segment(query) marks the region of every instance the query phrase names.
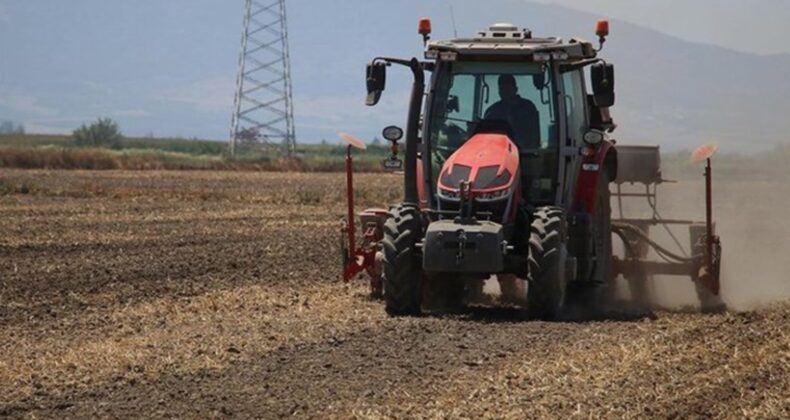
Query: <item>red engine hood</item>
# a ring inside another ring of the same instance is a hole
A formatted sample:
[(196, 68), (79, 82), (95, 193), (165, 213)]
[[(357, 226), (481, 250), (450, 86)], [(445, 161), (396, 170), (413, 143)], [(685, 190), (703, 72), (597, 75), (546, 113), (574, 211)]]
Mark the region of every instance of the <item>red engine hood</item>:
[(439, 177), (439, 186), (445, 190), (458, 191), (460, 182), (465, 181), (472, 183), (472, 190), (478, 192), (487, 192), (496, 191), (511, 187), (518, 177), (519, 165), (519, 155), (517, 147), (506, 135), (482, 133), (473, 136), (445, 162)]

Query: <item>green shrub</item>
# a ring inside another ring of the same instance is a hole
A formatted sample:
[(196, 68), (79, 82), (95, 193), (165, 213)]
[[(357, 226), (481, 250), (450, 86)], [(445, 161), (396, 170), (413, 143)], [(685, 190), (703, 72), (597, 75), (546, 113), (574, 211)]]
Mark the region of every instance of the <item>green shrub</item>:
[(75, 145), (82, 147), (104, 147), (117, 149), (121, 147), (122, 134), (117, 123), (111, 119), (107, 118), (101, 118), (88, 126), (84, 124), (79, 128), (73, 132)]
[(121, 141), (121, 149), (147, 149), (181, 153), (193, 155), (208, 155), (221, 157), (227, 152), (227, 142), (201, 140), (177, 138), (130, 138), (126, 137)]

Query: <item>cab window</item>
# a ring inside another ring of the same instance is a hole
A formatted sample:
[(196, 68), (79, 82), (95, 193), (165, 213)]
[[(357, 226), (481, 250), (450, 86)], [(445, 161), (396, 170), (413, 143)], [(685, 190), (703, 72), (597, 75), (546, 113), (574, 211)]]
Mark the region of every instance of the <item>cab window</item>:
[(586, 105), (586, 95), (583, 83), (583, 74), (581, 70), (575, 70), (563, 74), (563, 80), (565, 95), (565, 103), (568, 125), (568, 136), (573, 140), (575, 144), (581, 144), (585, 132), (588, 125)]
[(436, 77), (428, 125), (431, 148), (431, 174), (436, 177), (445, 161), (480, 129), (493, 129), (505, 131), (518, 148), (521, 156), (522, 189), (532, 203), (553, 202), (557, 177), (559, 145), (555, 98), (557, 84), (553, 79), (550, 66), (532, 62), (459, 62), (445, 63)]

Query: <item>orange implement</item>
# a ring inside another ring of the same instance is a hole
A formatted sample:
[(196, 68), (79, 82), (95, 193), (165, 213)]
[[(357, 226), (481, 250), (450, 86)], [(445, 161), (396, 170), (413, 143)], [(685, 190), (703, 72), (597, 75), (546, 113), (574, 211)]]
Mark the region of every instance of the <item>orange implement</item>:
[(706, 160), (712, 157), (717, 151), (719, 147), (717, 143), (708, 143), (699, 147), (692, 153), (691, 160), (692, 163), (698, 163), (702, 161)]
[(350, 134), (342, 132), (339, 132), (338, 135), (344, 142), (346, 144), (353, 147), (361, 150), (365, 150), (366, 146), (364, 142), (358, 138)]

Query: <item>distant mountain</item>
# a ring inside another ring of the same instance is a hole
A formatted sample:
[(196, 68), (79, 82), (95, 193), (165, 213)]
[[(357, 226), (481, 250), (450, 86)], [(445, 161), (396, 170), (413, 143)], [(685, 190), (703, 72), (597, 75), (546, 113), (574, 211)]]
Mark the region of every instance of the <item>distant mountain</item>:
[[(790, 110), (790, 55), (766, 56), (743, 53), (715, 46), (692, 43), (649, 29), (613, 19), (611, 23), (611, 34), (600, 56), (616, 64), (618, 102), (613, 111), (619, 126), (616, 137), (624, 143), (658, 143), (668, 150), (690, 149), (703, 142), (715, 140), (731, 151), (765, 149), (790, 139), (790, 118), (784, 117)], [(305, 94), (296, 105), (299, 124), (310, 126), (330, 108), (332, 95), (340, 95), (343, 118), (333, 122), (359, 131), (371, 138), (385, 122), (399, 123), (404, 119), (407, 93), (405, 72), (393, 69), (391, 79), (395, 79), (378, 109), (365, 109), (358, 98), (363, 85), (360, 73), (366, 60), (376, 55), (420, 55), (419, 42), (413, 28), (419, 16), (433, 17), (435, 38), (452, 37), (452, 24), (447, 3), (406, 0), (397, 13), (371, 10), (384, 6), (352, 1), (362, 16), (379, 16), (379, 18), (352, 18), (348, 25), (338, 26), (327, 19), (310, 23), (325, 36), (313, 42), (328, 48), (308, 51), (304, 45), (295, 44), (298, 55), (295, 80), (297, 93), (304, 92), (305, 85), (322, 81), (321, 91), (330, 96), (326, 100), (315, 103)], [(453, 1), (459, 35), (473, 34), (495, 22), (509, 22), (532, 29), (536, 36), (555, 35), (595, 40), (594, 27), (599, 16), (562, 7), (520, 0), (485, 2), (477, 0)], [(356, 45), (343, 52), (341, 61), (333, 45)]]
[(754, 147), (761, 148), (789, 140), (790, 120), (786, 116), (790, 108), (790, 56), (764, 56), (741, 53), (713, 46), (694, 44), (635, 26), (617, 22), (611, 39), (602, 54), (617, 64), (619, 103), (616, 110), (622, 117), (622, 139), (666, 144), (676, 147), (691, 147), (703, 141), (716, 140), (734, 150), (748, 150)]
[[(235, 82), (242, 3), (201, 0), (173, 0), (169, 2), (149, 2), (145, 7), (118, 2), (72, 2), (54, 8), (32, 2), (10, 3), (0, 27), (0, 118), (23, 122), (30, 132), (69, 132), (82, 123), (104, 115), (118, 120), (125, 134), (225, 139), (228, 132)], [(393, 68), (388, 77), (388, 89), (378, 108), (364, 107), (364, 64), (376, 55), (420, 56), (423, 49), (415, 28), (419, 16), (433, 17), (435, 39), (453, 36), (449, 4), (453, 4), (459, 36), (473, 34), (495, 22), (507, 21), (531, 28), (535, 34), (594, 39), (594, 25), (599, 16), (560, 7), (519, 0), (469, 0), (374, 2), (367, 0), (324, 0), (320, 2), (294, 1), (288, 4), (297, 137), (302, 142), (336, 141), (336, 131), (351, 131), (366, 139), (373, 139), (386, 124), (405, 124), (409, 79), (408, 72)], [(730, 151), (769, 148), (788, 139), (790, 102), (790, 55), (760, 56), (685, 41), (622, 21), (611, 21), (611, 35), (601, 55), (617, 65), (618, 102), (613, 113), (620, 127), (616, 137), (625, 143), (659, 143), (671, 150), (688, 149), (704, 141), (717, 140)], [(91, 25), (74, 26), (73, 21), (92, 21)]]

